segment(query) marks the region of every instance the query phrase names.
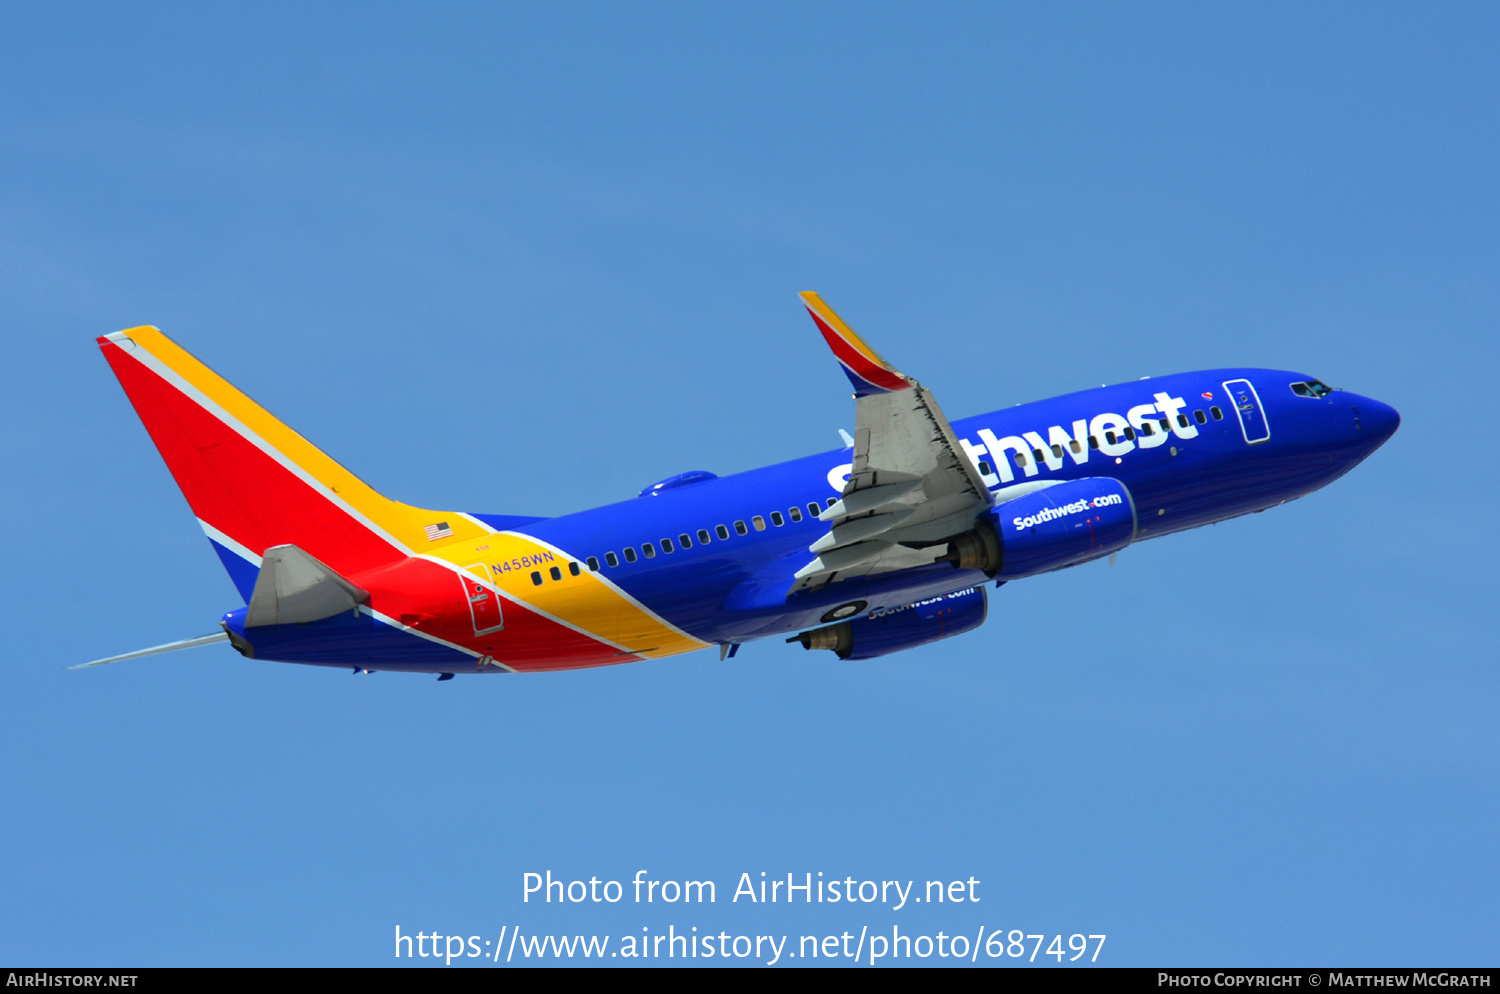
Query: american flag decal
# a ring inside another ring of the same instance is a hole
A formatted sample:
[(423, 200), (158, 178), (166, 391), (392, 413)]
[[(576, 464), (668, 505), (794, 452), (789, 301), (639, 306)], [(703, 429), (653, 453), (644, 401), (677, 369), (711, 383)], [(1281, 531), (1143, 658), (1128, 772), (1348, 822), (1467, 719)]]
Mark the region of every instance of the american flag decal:
[(451, 537), (453, 533), (451, 528), (447, 522), (438, 522), (438, 523), (427, 525), (424, 530), (429, 541), (436, 541), (444, 538)]

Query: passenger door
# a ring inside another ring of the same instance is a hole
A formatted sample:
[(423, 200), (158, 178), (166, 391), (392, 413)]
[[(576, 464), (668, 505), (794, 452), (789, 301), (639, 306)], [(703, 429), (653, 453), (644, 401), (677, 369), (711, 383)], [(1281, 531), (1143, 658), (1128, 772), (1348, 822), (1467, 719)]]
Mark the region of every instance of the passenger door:
[(1251, 445), (1267, 441), (1270, 437), (1270, 429), (1264, 413), (1264, 409), (1252, 384), (1246, 379), (1238, 379), (1223, 382), (1223, 388), (1234, 404), (1246, 443)]

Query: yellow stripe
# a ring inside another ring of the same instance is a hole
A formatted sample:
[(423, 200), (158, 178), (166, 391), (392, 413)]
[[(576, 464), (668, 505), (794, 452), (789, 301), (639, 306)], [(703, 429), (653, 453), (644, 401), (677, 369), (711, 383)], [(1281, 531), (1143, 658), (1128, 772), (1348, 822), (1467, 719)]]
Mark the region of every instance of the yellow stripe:
[[(512, 533), (496, 534), (450, 546), (432, 555), (458, 565), (482, 561), (490, 567), (495, 585), (506, 595), (564, 621), (586, 632), (649, 657), (663, 657), (698, 649), (708, 645), (661, 622), (617, 592), (580, 562), (580, 576), (571, 575), (568, 556), (554, 552), (540, 542)], [(549, 572), (556, 566), (562, 578), (554, 581)], [(542, 577), (540, 586), (531, 578), (534, 571)]]
[[(123, 331), (129, 338), (260, 437), (265, 442), (335, 495), (410, 549), (423, 553), (485, 534), (481, 527), (454, 513), (422, 509), (386, 498), (299, 435), (154, 327), (144, 326)], [(452, 529), (452, 536), (436, 542), (428, 540), (424, 528), (443, 521)]]
[(901, 375), (872, 347), (861, 338), (814, 292), (803, 292), (799, 295), (851, 345), (867, 358), (889, 371)]

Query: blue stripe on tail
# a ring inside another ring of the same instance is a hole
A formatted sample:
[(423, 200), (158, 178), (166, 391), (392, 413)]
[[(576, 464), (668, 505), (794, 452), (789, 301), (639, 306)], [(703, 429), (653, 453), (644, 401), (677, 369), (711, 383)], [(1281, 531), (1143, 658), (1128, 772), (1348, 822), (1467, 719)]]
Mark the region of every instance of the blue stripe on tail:
[(221, 560), (232, 581), (248, 606), (260, 570), (257, 566), (216, 542), (210, 539), (211, 544)]

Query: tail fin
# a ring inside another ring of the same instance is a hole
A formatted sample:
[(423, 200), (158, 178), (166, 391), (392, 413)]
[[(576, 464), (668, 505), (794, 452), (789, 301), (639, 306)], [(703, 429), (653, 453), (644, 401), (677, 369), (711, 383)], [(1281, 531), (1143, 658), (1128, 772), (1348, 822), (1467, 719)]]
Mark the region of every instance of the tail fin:
[(263, 554), (273, 546), (293, 544), (345, 576), (389, 563), (438, 543), (478, 537), (485, 529), (463, 515), (414, 508), (380, 495), (157, 330), (148, 325), (98, 338), (100, 347), (173, 476), (247, 603), (250, 598)]

